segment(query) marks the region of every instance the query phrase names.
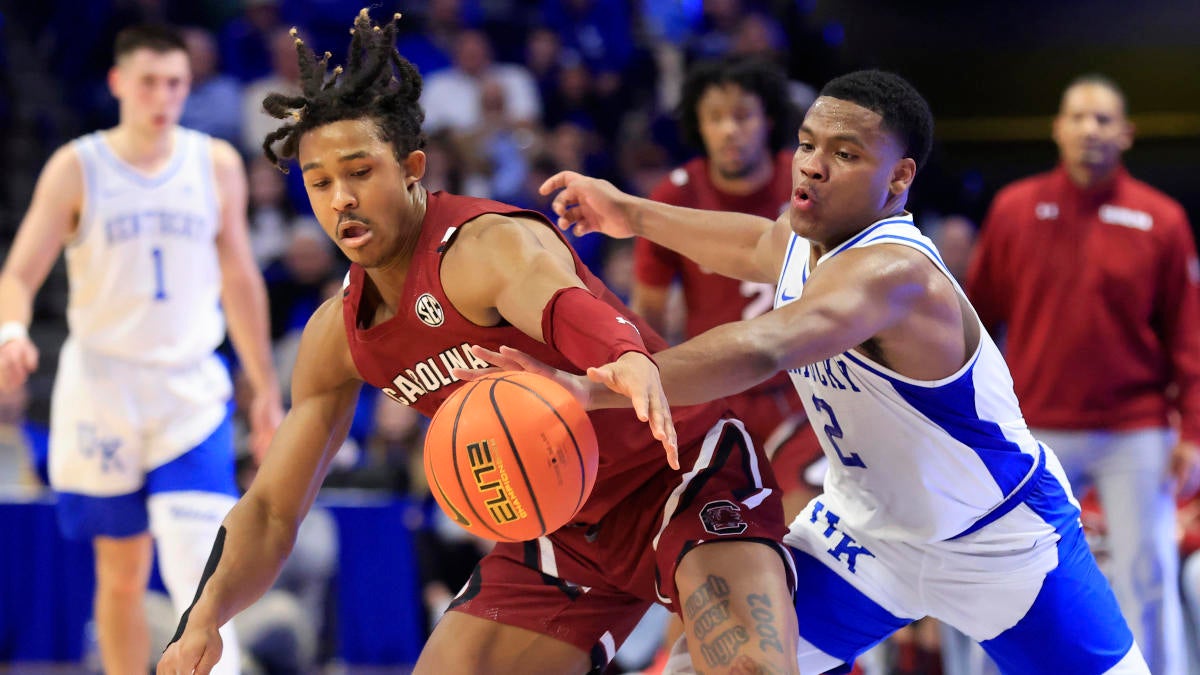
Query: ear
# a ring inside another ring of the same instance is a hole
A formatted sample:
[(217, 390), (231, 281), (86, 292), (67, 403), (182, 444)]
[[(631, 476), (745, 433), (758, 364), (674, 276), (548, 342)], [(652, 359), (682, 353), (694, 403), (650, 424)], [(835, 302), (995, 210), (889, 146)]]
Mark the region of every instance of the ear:
[(410, 188), (414, 184), (423, 178), (426, 168), (426, 154), (421, 150), (415, 150), (408, 155), (402, 163), (405, 170), (405, 180), (406, 188)]
[(1126, 120), (1123, 127), (1120, 144), (1120, 149), (1122, 153), (1129, 150), (1133, 144), (1135, 133), (1135, 126), (1133, 122)]
[(889, 179), (889, 192), (893, 195), (897, 196), (906, 192), (911, 185), (915, 177), (917, 171), (917, 167), (914, 159), (908, 157), (904, 157), (897, 161), (893, 167), (891, 175)]
[(119, 66), (115, 65), (109, 68), (107, 76), (107, 84), (110, 92), (114, 98), (120, 99), (120, 93), (121, 94)]

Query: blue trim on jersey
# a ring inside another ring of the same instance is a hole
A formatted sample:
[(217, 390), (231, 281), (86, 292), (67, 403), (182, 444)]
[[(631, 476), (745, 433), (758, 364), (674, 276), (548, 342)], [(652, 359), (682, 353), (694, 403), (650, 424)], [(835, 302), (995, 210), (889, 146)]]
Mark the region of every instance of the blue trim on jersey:
[(148, 530), (148, 515), (145, 505), (145, 495), (140, 491), (129, 494), (107, 497), (100, 497), (68, 492), (58, 492), (55, 511), (61, 532), (66, 538), (74, 540), (86, 540), (99, 536), (120, 538), (132, 536)]
[(838, 246), (830, 257), (850, 248), (881, 227), (891, 224), (906, 224), (914, 226), (911, 216), (906, 217), (890, 219), (877, 222), (851, 239)]
[(147, 176), (135, 170), (122, 160), (114, 153), (97, 133), (96, 144), (99, 149), (98, 155), (102, 160), (111, 165), (125, 178), (144, 188), (155, 188), (164, 184), (172, 178), (183, 165), (188, 154), (186, 146), (190, 133), (194, 133), (180, 127), (175, 127), (176, 141), (170, 162), (167, 167), (154, 176)]
[(956, 380), (937, 387), (921, 386), (902, 381), (879, 370), (848, 350), (842, 354), (859, 366), (888, 381), (907, 404), (923, 415), (954, 439), (975, 451), (1004, 495), (1008, 495), (1024, 481), (1034, 466), (1035, 458), (1022, 452), (1020, 446), (1005, 437), (998, 423), (980, 419), (976, 406), (976, 395), (973, 373), (977, 361), (971, 364)]
[(206, 439), (184, 454), (154, 469), (147, 474), (145, 490), (149, 494), (178, 491), (199, 491), (238, 496), (234, 475), (234, 440), (231, 414), (227, 413), (224, 419)]
[[(1083, 675), (1098, 675), (1106, 672), (1120, 661), (1132, 648), (1133, 636), (1121, 614), (1114, 595), (1091, 553), (1078, 520), (1078, 510), (1072, 505), (1057, 478), (1046, 470), (1038, 482), (1038, 487), (1026, 502), (1036, 510), (1049, 507), (1048, 516), (1057, 517), (1073, 512), (1075, 516), (1057, 528), (1061, 538), (1057, 545), (1058, 565), (1044, 578), (1041, 590), (1026, 614), (1016, 625), (981, 644), (1005, 673), (1069, 673)], [(1077, 616), (1087, 618), (1077, 623), (1064, 619)]]
[(79, 226), (72, 238), (73, 242), (81, 240), (85, 234), (85, 228), (92, 222), (96, 203), (99, 197), (95, 163), (96, 159), (96, 150), (92, 149), (88, 150), (85, 145), (95, 145), (98, 141), (97, 135), (93, 134), (81, 139), (77, 150), (84, 175), (85, 189), (84, 208), (79, 221)]
[(897, 617), (882, 607), (811, 555), (790, 548), (796, 569), (798, 585), (794, 600), (800, 636), (820, 650), (847, 663), (852, 663), (855, 658), (913, 620)]
[(951, 540), (967, 536), (979, 530), (1009, 513), (1016, 507), (1025, 502), (1027, 497), (1031, 494), (1045, 470), (1045, 449), (1039, 444), (1039, 454), (1036, 466), (1021, 485), (1007, 496), (1001, 503), (979, 518), (970, 526), (960, 533), (949, 538)]
[(1025, 501), (1031, 510), (1057, 530), (1070, 527), (1081, 527), (1080, 518), (1080, 510), (1072, 501), (1067, 491), (1057, 477), (1047, 471), (1039, 478), (1037, 488)]
[[(790, 261), (796, 242), (801, 239), (799, 236), (793, 233), (790, 240), (784, 262), (781, 271), (785, 273), (788, 268)], [(805, 266), (805, 273), (806, 271), (807, 266)], [(802, 276), (802, 283), (804, 279)]]
[(950, 274), (945, 268), (945, 265), (938, 252), (926, 243), (914, 238), (893, 234), (883, 234), (871, 239), (869, 243), (886, 239), (908, 242), (913, 244), (928, 252), (932, 258), (945, 273)]
[(197, 151), (203, 159), (202, 165), (207, 168), (201, 171), (204, 192), (208, 199), (208, 203), (212, 211), (212, 215), (216, 224), (216, 229), (219, 233), (221, 223), (219, 202), (216, 195), (215, 180), (215, 165), (212, 158), (212, 143), (199, 134), (188, 133), (192, 136)]

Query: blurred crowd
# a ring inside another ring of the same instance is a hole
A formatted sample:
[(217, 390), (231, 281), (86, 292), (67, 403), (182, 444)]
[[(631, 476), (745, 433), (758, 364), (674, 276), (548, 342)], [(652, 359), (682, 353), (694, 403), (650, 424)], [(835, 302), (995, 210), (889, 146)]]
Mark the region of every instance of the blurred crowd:
[[(549, 214), (549, 200), (537, 194), (537, 186), (559, 170), (573, 170), (609, 179), (627, 191), (642, 195), (698, 151), (680, 141), (674, 113), (685, 71), (695, 61), (731, 54), (753, 55), (776, 63), (788, 73), (792, 102), (803, 111), (823, 81), (856, 65), (844, 62), (840, 27), (815, 23), (807, 0), (418, 0), (402, 3), (386, 0), (371, 7), (375, 17), (403, 11), (401, 53), (418, 67), (424, 78), (429, 189), (492, 198)], [(0, 153), (17, 159), (17, 172), (0, 191), (0, 239), (6, 247), (31, 193), (33, 180), (50, 151), (78, 134), (113, 125), (118, 112), (105, 84), (115, 32), (135, 22), (160, 20), (184, 26), (194, 79), (181, 124), (232, 142), (245, 156), (249, 182), (249, 218), (254, 253), (267, 281), (276, 363), (285, 395), (301, 329), (315, 307), (341, 287), (347, 265), (311, 215), (298, 171), (282, 175), (262, 155), (262, 139), (279, 125), (260, 106), (265, 93), (297, 91), (299, 73), (291, 27), (318, 52), (342, 49), (345, 28), (359, 6), (337, 0), (63, 0), (11, 7), (0, 18), (0, 130)], [(424, 596), (431, 627), (487, 548), (444, 519), (428, 496), (420, 463), (424, 420), (365, 387), (350, 436), (337, 459), (325, 487), (376, 490), (411, 497)], [(0, 484), (37, 485), (45, 470), (45, 402), (54, 370), (45, 367), (24, 391), (0, 397)], [(971, 218), (931, 206), (916, 214), (955, 275), (964, 279), (977, 229)], [(915, 627), (887, 645), (879, 663), (859, 666), (868, 672), (941, 673), (937, 631)], [(588, 266), (626, 300), (633, 283), (631, 245), (590, 235), (572, 241)], [(1200, 501), (1192, 500), (1179, 510), (1179, 533), (1192, 602), (1200, 602)], [(39, 298), (34, 333), (40, 343), (54, 344), (65, 306), (65, 283), (59, 271)], [(654, 649), (621, 663), (630, 670), (644, 668)], [(311, 658), (328, 658), (332, 649), (322, 647)], [(320, 542), (337, 536), (316, 532)], [(1103, 526), (1094, 526), (1099, 544)]]

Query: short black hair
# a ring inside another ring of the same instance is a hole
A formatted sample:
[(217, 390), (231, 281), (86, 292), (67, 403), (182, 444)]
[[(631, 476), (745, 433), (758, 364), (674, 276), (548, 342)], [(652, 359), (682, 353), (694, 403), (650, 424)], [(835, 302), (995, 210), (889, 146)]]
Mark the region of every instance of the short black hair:
[(1125, 94), (1122, 88), (1115, 80), (1108, 76), (1097, 72), (1091, 72), (1082, 74), (1073, 78), (1063, 90), (1062, 97), (1060, 101), (1060, 107), (1068, 92), (1078, 86), (1087, 85), (1093, 85), (1102, 87), (1108, 89), (1117, 96), (1121, 103), (1123, 112), (1127, 112), (1127, 102)]
[(763, 106), (765, 116), (772, 122), (767, 144), (774, 153), (788, 146), (794, 135), (798, 114), (788, 95), (788, 80), (780, 68), (762, 59), (735, 56), (699, 62), (690, 69), (682, 86), (681, 99), (676, 112), (679, 119), (680, 132), (685, 142), (705, 152), (702, 138), (700, 134), (697, 110), (699, 100), (710, 87), (732, 84), (757, 97)]
[(819, 96), (844, 100), (876, 112), (882, 117), (882, 126), (895, 135), (904, 145), (904, 156), (913, 158), (918, 170), (925, 165), (931, 150), (934, 125), (932, 112), (927, 102), (913, 86), (901, 77), (893, 73), (876, 70), (860, 70), (840, 76), (829, 81), (821, 90)]
[(123, 29), (117, 34), (114, 43), (114, 61), (119, 60), (123, 57), (139, 49), (147, 49), (159, 53), (165, 53), (178, 50), (186, 53), (186, 44), (181, 33), (176, 27), (165, 24), (155, 23), (146, 23), (129, 26)]
[[(423, 148), (426, 140), (421, 128), (425, 116), (419, 102), (423, 84), (416, 67), (400, 55), (395, 46), (399, 13), (383, 26), (374, 25), (364, 7), (355, 18), (346, 64), (328, 71), (329, 51), (320, 59), (296, 36), (301, 78), (301, 95), (294, 96), (272, 92), (263, 101), (263, 109), (276, 118), (294, 120), (266, 136), (262, 147), (267, 158), (286, 173), (287, 168), (283, 160), (297, 156), (300, 137), (309, 130), (341, 120), (370, 119), (375, 122), (384, 142), (391, 143), (397, 160), (402, 161), (413, 151)], [(279, 152), (274, 151), (274, 143), (282, 141)]]

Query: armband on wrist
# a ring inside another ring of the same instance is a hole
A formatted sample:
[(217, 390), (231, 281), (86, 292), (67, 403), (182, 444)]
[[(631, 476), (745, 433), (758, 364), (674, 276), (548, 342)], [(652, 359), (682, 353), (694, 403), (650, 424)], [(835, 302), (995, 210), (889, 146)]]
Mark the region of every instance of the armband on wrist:
[(28, 332), (26, 327), (21, 321), (8, 321), (0, 324), (0, 346), (17, 339), (28, 339)]
[(542, 331), (545, 342), (582, 370), (610, 363), (625, 353), (635, 351), (654, 361), (642, 338), (638, 327), (611, 305), (599, 299), (586, 289), (575, 287), (560, 289), (546, 305), (542, 317)]

